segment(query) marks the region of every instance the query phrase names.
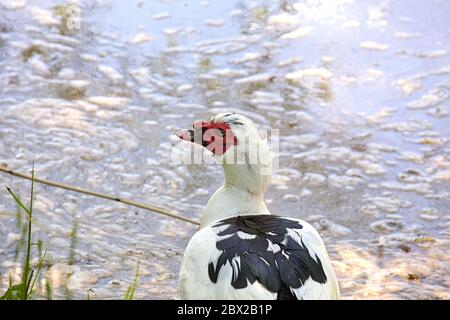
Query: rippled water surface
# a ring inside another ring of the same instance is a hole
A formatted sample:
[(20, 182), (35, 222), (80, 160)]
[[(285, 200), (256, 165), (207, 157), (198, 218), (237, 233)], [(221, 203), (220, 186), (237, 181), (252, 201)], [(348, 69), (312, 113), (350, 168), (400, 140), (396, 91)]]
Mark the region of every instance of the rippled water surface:
[[(195, 219), (209, 197), (222, 184), (223, 174), (219, 165), (183, 165), (173, 159), (171, 133), (174, 128), (188, 127), (194, 121), (222, 111), (237, 111), (252, 118), (261, 128), (280, 129), (279, 167), (266, 198), (272, 213), (305, 219), (317, 227), (324, 239), (339, 278), (343, 299), (391, 298), (414, 299), (450, 299), (450, 183), (450, 103), (450, 46), (449, 1), (388, 1), (316, 0), (300, 1), (144, 1), (54, 1), (0, 0), (0, 165), (26, 174), (34, 161), (38, 177), (164, 206)], [(43, 240), (49, 260), (41, 280), (51, 282), (54, 298), (122, 298), (135, 273), (138, 260), (142, 264), (136, 298), (152, 299), (177, 298), (177, 275), (184, 249), (196, 227), (120, 204), (39, 185), (36, 189), (34, 236)], [(26, 199), (30, 183), (0, 173), (0, 293), (7, 287), (10, 274), (18, 280), (21, 262), (15, 257), (20, 241), (15, 204), (2, 185), (9, 185)], [(71, 247), (76, 249), (72, 265), (68, 263)], [(80, 11), (79, 25), (72, 19)]]

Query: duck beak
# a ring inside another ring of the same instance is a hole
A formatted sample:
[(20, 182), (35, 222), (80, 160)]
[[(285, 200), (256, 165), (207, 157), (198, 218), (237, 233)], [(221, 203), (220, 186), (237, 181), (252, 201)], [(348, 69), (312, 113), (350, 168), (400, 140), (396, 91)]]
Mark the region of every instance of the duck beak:
[(206, 148), (207, 144), (203, 139), (203, 129), (194, 127), (194, 129), (184, 129), (178, 130), (173, 133), (175, 135), (179, 138), (183, 140), (197, 144)]
[(195, 131), (192, 129), (180, 129), (182, 130), (178, 130), (173, 133), (175, 135), (179, 138), (186, 141), (190, 142), (194, 142), (195, 135)]

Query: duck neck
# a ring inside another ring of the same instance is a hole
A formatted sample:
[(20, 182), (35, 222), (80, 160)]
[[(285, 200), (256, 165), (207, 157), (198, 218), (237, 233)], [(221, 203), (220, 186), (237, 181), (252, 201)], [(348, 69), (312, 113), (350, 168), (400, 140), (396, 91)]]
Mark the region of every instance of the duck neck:
[(217, 190), (209, 200), (204, 210), (201, 221), (201, 227), (210, 225), (220, 220), (236, 216), (243, 215), (270, 214), (264, 202), (264, 194), (267, 189), (270, 180), (270, 176), (261, 176), (256, 168), (246, 165), (224, 165), (225, 178), (225, 182), (223, 186)]

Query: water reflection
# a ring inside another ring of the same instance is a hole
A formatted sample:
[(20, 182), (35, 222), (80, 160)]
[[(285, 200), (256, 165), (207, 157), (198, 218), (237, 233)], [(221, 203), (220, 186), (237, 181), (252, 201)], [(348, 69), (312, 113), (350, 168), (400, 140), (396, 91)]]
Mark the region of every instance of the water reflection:
[[(448, 298), (449, 200), (450, 165), (448, 143), (449, 51), (448, 3), (444, 1), (324, 1), (91, 1), (55, 2), (51, 1), (0, 1), (0, 109), (0, 164), (26, 173), (34, 160), (40, 177), (166, 206), (191, 217), (198, 217), (204, 203), (223, 180), (218, 165), (190, 166), (171, 163), (171, 129), (188, 126), (193, 120), (226, 110), (246, 114), (263, 127), (280, 129), (280, 166), (267, 197), (272, 212), (302, 218), (314, 223), (324, 237), (341, 282), (343, 298)], [(67, 285), (74, 297), (85, 298), (88, 290), (95, 299), (122, 297), (134, 274), (137, 259), (141, 261), (142, 276), (136, 297), (152, 299), (177, 298), (177, 274), (183, 250), (194, 228), (120, 205), (38, 185), (36, 224), (41, 238), (49, 244), (50, 265), (47, 271), (55, 288), (55, 299), (64, 297), (63, 281), (68, 273), (73, 274)], [(14, 205), (5, 193), (0, 193), (0, 264), (2, 286), (7, 286), (9, 270), (18, 276), (18, 264), (13, 261), (16, 239)], [(67, 265), (70, 246), (69, 235), (75, 218), (79, 223), (75, 264)], [(81, 13), (80, 30), (67, 28), (67, 7), (78, 6)], [(0, 175), (1, 182), (26, 192), (28, 183)]]

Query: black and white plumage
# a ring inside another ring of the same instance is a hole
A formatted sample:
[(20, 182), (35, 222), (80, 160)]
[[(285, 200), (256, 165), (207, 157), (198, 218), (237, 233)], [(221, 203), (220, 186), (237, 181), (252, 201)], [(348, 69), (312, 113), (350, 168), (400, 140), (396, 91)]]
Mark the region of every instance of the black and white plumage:
[[(323, 285), (327, 280), (320, 258), (314, 252), (312, 257), (302, 239), (300, 232), (303, 227), (299, 221), (287, 219), (281, 217), (268, 215), (252, 215), (250, 216), (239, 216), (223, 220), (213, 226), (217, 233), (219, 239), (216, 243), (216, 249), (222, 252), (216, 263), (210, 262), (208, 266), (209, 277), (212, 282), (216, 283), (221, 269), (228, 263), (233, 267), (231, 285), (236, 289), (246, 288), (248, 283), (252, 284), (257, 281), (270, 291), (277, 293), (277, 299), (286, 298), (296, 298), (295, 294), (288, 289), (299, 289), (309, 278)], [(293, 238), (300, 237), (300, 244)], [(239, 263), (235, 262), (236, 257), (240, 258)]]
[[(212, 151), (223, 165), (225, 173), (225, 184), (211, 197), (203, 213), (201, 229), (192, 237), (186, 249), (180, 272), (180, 296), (184, 299), (339, 299), (339, 288), (335, 274), (322, 240), (316, 230), (307, 222), (296, 219), (271, 215), (264, 203), (263, 196), (270, 182), (271, 154), (267, 144), (260, 137), (252, 121), (245, 117), (235, 114), (219, 114), (209, 121), (194, 125), (194, 130), (178, 132), (179, 138), (200, 144)], [(205, 128), (220, 130), (220, 138), (234, 143), (219, 143), (224, 146), (224, 150), (216, 152), (207, 146), (211, 139), (204, 140)], [(251, 163), (247, 162), (252, 149), (260, 149), (258, 160)], [(201, 141), (194, 141), (194, 135), (200, 131)], [(236, 154), (232, 158), (227, 156), (232, 153)], [(236, 156), (242, 160), (236, 162)]]

